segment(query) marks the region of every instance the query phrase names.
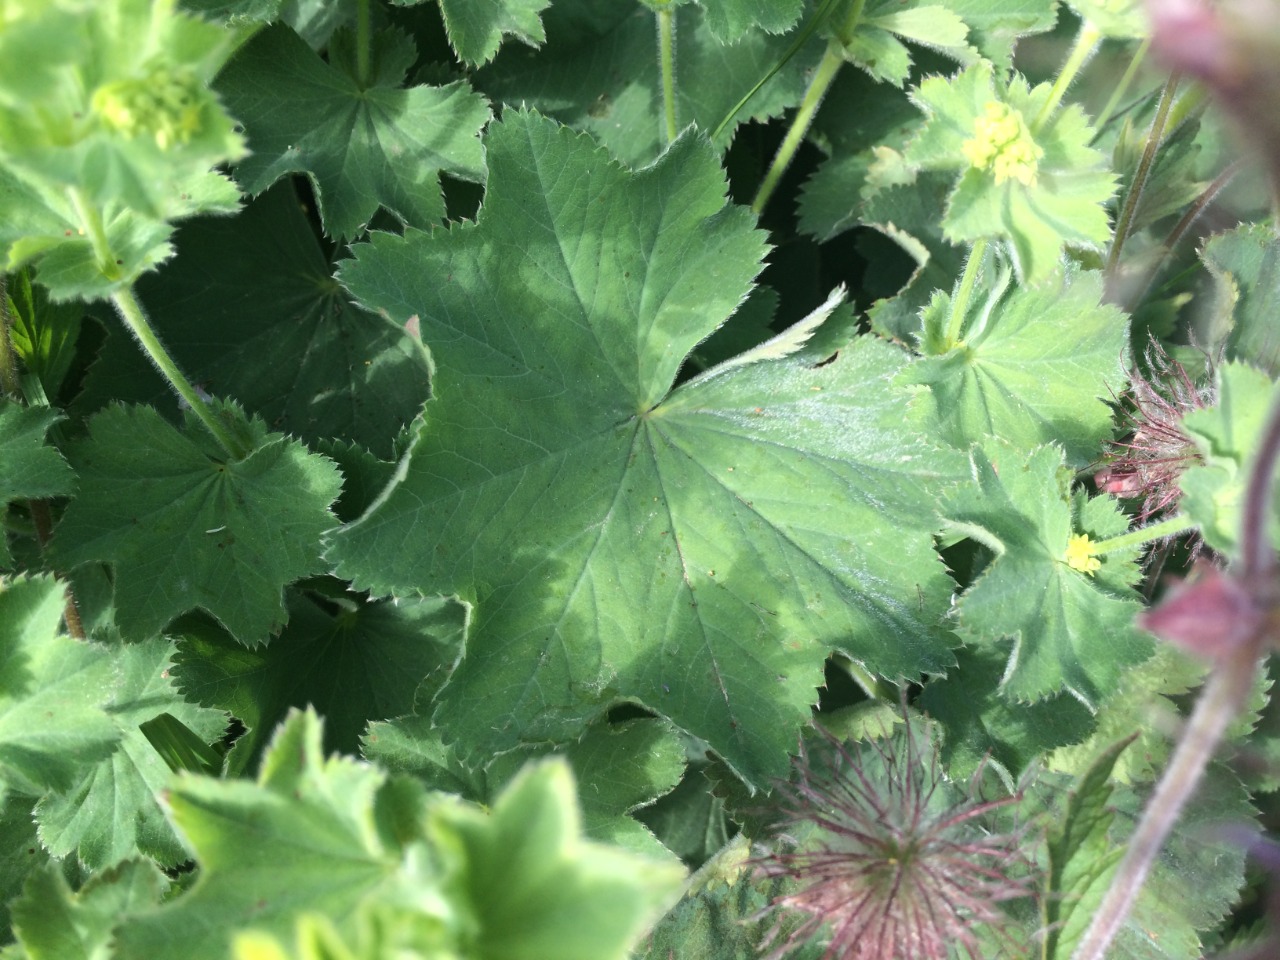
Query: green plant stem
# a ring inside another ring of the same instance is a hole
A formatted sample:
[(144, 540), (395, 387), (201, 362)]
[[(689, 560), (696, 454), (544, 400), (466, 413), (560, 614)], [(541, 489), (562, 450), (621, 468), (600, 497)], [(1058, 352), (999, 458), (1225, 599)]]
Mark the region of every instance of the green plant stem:
[(1083, 21), (1072, 49), (1061, 69), (1051, 90), (1049, 98), (1043, 106), (1030, 127), (1032, 134), (1038, 133), (1056, 110), (1070, 85), (1096, 49), (1102, 34), (1090, 21)]
[(946, 334), (946, 343), (952, 345), (958, 343), (976, 283), (981, 273), (981, 266), (985, 256), (988, 241), (984, 238), (976, 241), (970, 251), (968, 259), (953, 301)]
[(366, 89), (369, 83), (371, 67), (371, 19), (370, 0), (357, 0), (356, 11), (356, 78), (361, 90)]
[(1095, 124), (1096, 133), (1094, 139), (1101, 135), (1103, 129), (1117, 110), (1119, 102), (1127, 93), (1151, 46), (1151, 40), (1148, 38), (1143, 40), (1135, 52), (1126, 70), (1112, 95), (1096, 119)]
[(7, 292), (7, 278), (0, 274), (0, 395), (16, 395), (20, 389), (20, 382), (18, 377), (15, 352), (12, 344), (11, 331), (13, 319), (9, 307), (9, 300)]
[(1091, 554), (1097, 556), (1128, 549), (1139, 545), (1185, 532), (1194, 528), (1196, 524), (1190, 517), (1181, 514), (1117, 536), (1098, 541), (1091, 545)]
[(752, 203), (751, 208), (758, 216), (764, 209), (808, 131), (825, 96), (844, 62), (842, 45), (836, 40), (831, 40), (811, 80), (800, 107), (771, 165), (764, 178)]
[(112, 280), (119, 278), (120, 272), (99, 211), (79, 188), (69, 188), (68, 194), (74, 210), (80, 222), (83, 233), (88, 236), (100, 269), (104, 276)]
[(123, 321), (160, 372), (231, 457), (238, 460), (249, 452), (220, 422), (179, 368), (154, 332), (130, 286), (114, 292), (112, 299)]
[(675, 93), (675, 22), (673, 9), (669, 5), (657, 10), (657, 23), (659, 43), (659, 68), (662, 85), (666, 138), (669, 143), (677, 137), (677, 123)]
[(1116, 271), (1123, 246), (1132, 227), (1140, 197), (1151, 172), (1158, 149), (1162, 141), (1180, 77), (1179, 73), (1175, 71), (1166, 82), (1146, 143), (1117, 224), (1104, 271), (1106, 276), (1111, 277)]
[(896, 691), (891, 692), (888, 686), (859, 663), (845, 656), (841, 656), (837, 658), (839, 664), (868, 697), (888, 703), (896, 703), (899, 695)]

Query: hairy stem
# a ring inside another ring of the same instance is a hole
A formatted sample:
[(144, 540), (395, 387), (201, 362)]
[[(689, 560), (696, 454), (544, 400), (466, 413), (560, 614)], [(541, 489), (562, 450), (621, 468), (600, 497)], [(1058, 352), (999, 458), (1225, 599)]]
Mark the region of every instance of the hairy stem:
[[(35, 532), (36, 540), (41, 552), (45, 551), (51, 538), (53, 525), (48, 503), (44, 500), (30, 500), (28, 505)], [(76, 639), (85, 640), (86, 636), (70, 584), (65, 587), (65, 600), (63, 617), (68, 633)]]
[(841, 43), (832, 39), (811, 80), (800, 107), (773, 161), (764, 178), (752, 203), (751, 208), (758, 216), (764, 209), (807, 133), (826, 94), (844, 62)]
[(1262, 653), (1273, 639), (1276, 598), (1271, 584), (1277, 564), (1267, 525), (1271, 489), (1280, 452), (1280, 402), (1273, 406), (1251, 469), (1242, 515), (1241, 558), (1230, 574), (1253, 593), (1255, 603), (1269, 614), (1260, 617), (1250, 636), (1217, 662), (1164, 774), (1148, 804), (1108, 890), (1072, 960), (1103, 960), (1105, 952), (1122, 926), (1162, 846), (1202, 778), (1227, 729), (1249, 697)]
[(68, 188), (68, 196), (81, 225), (81, 232), (88, 236), (101, 272), (108, 280), (116, 280), (122, 275), (112, 249), (99, 211), (88, 199), (82, 190), (75, 188)]
[(969, 256), (952, 304), (946, 335), (947, 345), (953, 345), (959, 342), (960, 337), (968, 311), (974, 288), (981, 273), (981, 267), (985, 256), (988, 241), (984, 238), (976, 241), (970, 251)]
[(1145, 38), (1134, 53), (1126, 70), (1109, 99), (1095, 120), (1095, 140), (1100, 136), (1104, 128), (1116, 111), (1120, 102), (1127, 93), (1151, 46), (1151, 38)]
[(7, 290), (7, 277), (0, 275), (0, 395), (8, 394), (17, 395), (20, 386), (18, 378), (15, 353), (12, 342), (11, 333), (13, 318), (9, 308), (9, 300)]
[(1039, 132), (1056, 110), (1070, 85), (1095, 51), (1101, 38), (1101, 33), (1098, 28), (1088, 21), (1083, 21), (1072, 49), (1061, 69), (1051, 90), (1049, 98), (1043, 106), (1030, 127), (1032, 134)]
[(662, 85), (666, 139), (669, 143), (677, 137), (677, 124), (675, 90), (675, 19), (672, 7), (667, 5), (657, 11), (657, 23), (659, 46), (659, 69)]
[(112, 299), (123, 321), (158, 370), (233, 459), (240, 459), (248, 453), (242, 443), (233, 436), (217, 418), (176, 364), (153, 330), (134, 294), (131, 285), (116, 292)]
[(1109, 277), (1113, 276), (1117, 268), (1122, 250), (1134, 220), (1138, 203), (1153, 166), (1158, 149), (1162, 141), (1180, 77), (1179, 73), (1175, 71), (1166, 82), (1146, 143), (1117, 224), (1105, 268), (1105, 274)]
[(1091, 546), (1091, 554), (1096, 556), (1127, 549), (1146, 543), (1179, 534), (1193, 529), (1196, 525), (1191, 518), (1180, 514), (1117, 536), (1098, 541)]

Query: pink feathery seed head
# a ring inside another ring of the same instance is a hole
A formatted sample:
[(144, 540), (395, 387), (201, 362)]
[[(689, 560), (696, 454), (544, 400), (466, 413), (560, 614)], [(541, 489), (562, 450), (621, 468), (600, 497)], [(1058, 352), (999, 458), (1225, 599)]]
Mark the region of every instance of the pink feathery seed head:
[(1157, 342), (1153, 341), (1147, 352), (1148, 375), (1134, 371), (1120, 414), (1128, 428), (1124, 438), (1112, 442), (1094, 479), (1099, 489), (1117, 496), (1140, 501), (1139, 520), (1145, 522), (1175, 510), (1181, 494), (1178, 482), (1186, 468), (1201, 461), (1199, 451), (1180, 423), (1186, 413), (1212, 404), (1212, 390), (1197, 386), (1183, 366), (1169, 356)]
[(823, 960), (946, 960), (957, 946), (978, 958), (979, 942), (974, 931), (985, 925), (1000, 940), (1010, 920), (1000, 904), (1031, 895), (1030, 860), (1024, 853), (1025, 829), (991, 834), (983, 821), (998, 808), (1017, 801), (1016, 795), (988, 802), (978, 798), (979, 769), (965, 797), (943, 778), (937, 746), (927, 732), (917, 731), (923, 721), (911, 720), (891, 739), (848, 746), (824, 731), (813, 754), (802, 746), (792, 783), (779, 785), (784, 817), (776, 832), (777, 850), (753, 861), (760, 876), (791, 879), (797, 889), (777, 898), (768, 910), (777, 921), (764, 946), (777, 959), (824, 932), (830, 939)]

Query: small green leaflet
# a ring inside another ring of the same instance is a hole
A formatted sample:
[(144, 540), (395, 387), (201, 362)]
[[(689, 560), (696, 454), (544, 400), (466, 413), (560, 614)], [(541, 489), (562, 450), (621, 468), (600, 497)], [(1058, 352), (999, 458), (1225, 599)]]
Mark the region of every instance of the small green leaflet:
[(409, 38), (395, 30), (375, 35), (368, 79), (358, 77), (354, 35), (345, 29), (334, 34), (326, 63), (290, 28), (278, 23), (261, 31), (239, 51), (219, 77), (217, 86), (231, 110), (245, 126), (252, 153), (235, 167), (237, 176), (248, 192), (257, 194), (288, 173), (306, 172), (314, 182), (326, 231), (337, 240), (356, 236), (381, 205), (407, 224), (425, 227), (445, 215), (438, 177), (441, 170), (465, 180), (483, 180), (483, 158), (477, 133), (491, 116), (487, 103), (463, 81), (444, 87), (416, 86), (404, 90), (399, 86), (417, 54)]
[(1057, 276), (1036, 287), (1020, 287), (999, 302), (973, 306), (959, 343), (947, 342), (946, 329), (951, 313), (951, 299), (938, 292), (924, 313), (922, 347), (927, 356), (907, 370), (913, 382), (928, 384), (946, 440), (964, 449), (990, 435), (1025, 450), (1055, 440), (1063, 445), (1068, 464), (1080, 470), (1097, 460), (1103, 444), (1112, 434), (1112, 410), (1104, 400), (1121, 395), (1127, 378), (1122, 363), (1128, 343), (1128, 322), (1121, 310), (1101, 302), (1104, 284), (1100, 273), (1083, 271)]
[[(84, 481), (83, 494), (71, 503), (55, 531), (51, 554), (64, 569), (97, 560), (114, 566), (117, 625), (127, 639), (143, 639), (155, 635), (176, 615), (200, 607), (222, 622), (239, 641), (249, 646), (264, 642), (286, 622), (282, 588), (294, 579), (322, 571), (320, 536), (336, 522), (328, 508), (339, 492), (342, 477), (331, 462), (280, 434), (269, 434), (260, 420), (247, 421), (234, 406), (221, 405), (218, 412), (254, 446), (242, 461), (228, 461), (201, 424), (191, 417), (181, 431), (149, 408), (112, 406), (90, 420), (88, 437), (72, 447), (71, 457)], [(263, 538), (263, 530), (280, 530), (278, 537)]]
[(784, 357), (710, 370), (665, 399), (685, 355), (735, 308), (759, 267), (762, 246), (745, 210), (725, 206), (723, 173), (705, 140), (686, 134), (652, 167), (632, 175), (584, 138), (534, 115), (510, 112), (488, 135), (489, 187), (479, 221), (434, 234), (376, 235), (341, 276), (361, 301), (398, 318), (417, 314), (437, 367), (438, 399), (428, 406), (425, 427), (378, 504), (337, 536), (332, 555), (342, 574), (377, 592), (455, 592), (475, 605), (464, 658), (442, 694), (437, 722), (466, 734), (466, 750), (480, 756), (528, 742), (572, 739), (615, 699), (637, 699), (704, 739), (757, 786), (779, 769), (807, 717), (826, 653), (833, 645), (889, 676), (943, 671), (950, 664), (947, 638), (935, 628), (952, 589), (932, 548), (933, 502), (928, 488), (960, 477), (958, 457), (928, 444), (913, 392), (891, 386), (908, 357), (898, 348), (864, 337), (838, 352), (805, 348)]
[[(1184, 494), (1179, 505), (1194, 520), (1208, 545), (1227, 555), (1234, 555), (1238, 548), (1244, 499), (1255, 452), (1269, 414), (1280, 398), (1280, 391), (1265, 373), (1244, 363), (1229, 362), (1216, 370), (1216, 403), (1211, 407), (1188, 411), (1181, 424), (1199, 448), (1205, 463), (1188, 466), (1178, 482)], [(1270, 523), (1272, 543), (1280, 532), (1280, 484), (1272, 490)]]
[[(1006, 87), (997, 83), (991, 63), (981, 62), (950, 78), (928, 77), (913, 91), (913, 99), (926, 115), (926, 123), (904, 151), (908, 162), (924, 170), (947, 170), (959, 173), (943, 222), (946, 237), (953, 242), (971, 242), (984, 238), (1007, 239), (1018, 275), (1027, 283), (1041, 282), (1056, 270), (1064, 245), (1097, 250), (1112, 234), (1104, 206), (1114, 192), (1115, 177), (1106, 169), (1103, 156), (1088, 145), (1093, 133), (1082, 110), (1075, 104), (1060, 108), (1042, 121), (1039, 115), (1051, 97), (1048, 83), (1031, 88), (1019, 77)], [(1009, 143), (998, 143), (1006, 133), (1010, 135)]]
[(1126, 532), (1128, 521), (1109, 498), (1072, 499), (1068, 491), (1073, 472), (1064, 466), (1061, 449), (1046, 445), (1027, 454), (994, 443), (990, 454), (975, 446), (971, 453), (974, 484), (959, 489), (942, 507), (948, 530), (968, 537), (991, 549), (997, 556), (958, 601), (959, 633), (972, 641), (994, 646), (1013, 641), (1000, 689), (1003, 696), (1020, 701), (1038, 701), (1065, 689), (1092, 706), (1116, 686), (1127, 668), (1151, 656), (1152, 641), (1138, 634), (1132, 623), (1141, 606), (1130, 585), (1138, 578), (1137, 549), (1101, 557), (1101, 568), (1092, 576), (1068, 567), (1064, 557), (1070, 535), (1084, 533), (1095, 541)]
[(51, 578), (0, 580), (0, 797), (11, 791), (38, 797), (50, 789), (68, 789), (87, 766), (109, 756), (120, 739), (120, 730), (106, 711), (112, 695), (115, 666), (106, 648), (73, 639), (57, 631), (65, 603), (65, 585)]

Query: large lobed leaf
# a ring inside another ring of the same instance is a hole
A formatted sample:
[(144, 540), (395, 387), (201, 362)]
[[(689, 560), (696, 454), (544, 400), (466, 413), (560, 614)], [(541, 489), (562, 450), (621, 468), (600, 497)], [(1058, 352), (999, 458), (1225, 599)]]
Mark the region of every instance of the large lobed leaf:
[(764, 249), (744, 210), (724, 206), (724, 178), (706, 141), (686, 134), (653, 167), (631, 174), (586, 139), (535, 115), (512, 112), (489, 135), (490, 184), (479, 222), (432, 234), (378, 235), (341, 274), (358, 298), (398, 319), (417, 314), (437, 366), (438, 399), (428, 406), (425, 426), (376, 506), (338, 535), (333, 554), (341, 573), (374, 590), (456, 593), (476, 604), (464, 659), (443, 692), (436, 721), (480, 755), (530, 741), (569, 739), (617, 699), (637, 699), (708, 741), (752, 782), (777, 773), (809, 711), (826, 653), (836, 645), (877, 672), (898, 676), (945, 670), (952, 660), (936, 625), (951, 589), (931, 545), (932, 503), (924, 485), (959, 475), (957, 457), (925, 442), (909, 393), (892, 385), (908, 358), (900, 350), (872, 339), (857, 340), (831, 360), (831, 349), (799, 349), (803, 336), (766, 345), (668, 394), (683, 359), (745, 296)]

